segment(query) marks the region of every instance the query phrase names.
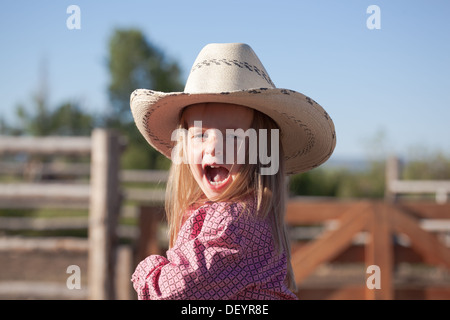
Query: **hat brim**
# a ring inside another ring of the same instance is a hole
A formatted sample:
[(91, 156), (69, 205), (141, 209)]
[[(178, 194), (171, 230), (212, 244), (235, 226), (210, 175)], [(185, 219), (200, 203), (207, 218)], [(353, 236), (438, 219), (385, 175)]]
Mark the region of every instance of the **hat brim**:
[(322, 164), (331, 156), (336, 144), (336, 136), (333, 122), (327, 112), (312, 99), (298, 92), (292, 90), (276, 88), (258, 88), (254, 89), (217, 93), (187, 93), (183, 92), (167, 93), (143, 89), (134, 90), (130, 98), (130, 105), (137, 127), (150, 145), (170, 159), (174, 143), (171, 139), (172, 133), (178, 125), (182, 109), (193, 104), (211, 102), (218, 102), (242, 105), (259, 111), (271, 117), (280, 127), (280, 137), (285, 156), (285, 165), (286, 175), (308, 171)]

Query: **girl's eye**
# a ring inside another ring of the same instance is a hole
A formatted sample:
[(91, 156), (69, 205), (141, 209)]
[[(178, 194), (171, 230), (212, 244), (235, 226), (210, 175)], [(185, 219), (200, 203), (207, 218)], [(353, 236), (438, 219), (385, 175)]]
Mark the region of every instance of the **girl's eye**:
[(197, 134), (193, 134), (192, 138), (195, 140), (203, 140), (207, 138), (207, 134), (203, 133), (195, 133)]

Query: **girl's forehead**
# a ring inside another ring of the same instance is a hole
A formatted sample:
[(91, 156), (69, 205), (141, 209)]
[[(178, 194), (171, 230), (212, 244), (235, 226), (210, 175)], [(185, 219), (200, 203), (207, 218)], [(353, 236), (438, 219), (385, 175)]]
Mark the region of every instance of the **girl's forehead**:
[(240, 105), (221, 103), (204, 103), (200, 104), (197, 104), (186, 107), (183, 112), (183, 116), (188, 127), (193, 127), (195, 122), (201, 121), (202, 128), (228, 128), (233, 129), (242, 128), (242, 129), (250, 127), (253, 119), (253, 109)]

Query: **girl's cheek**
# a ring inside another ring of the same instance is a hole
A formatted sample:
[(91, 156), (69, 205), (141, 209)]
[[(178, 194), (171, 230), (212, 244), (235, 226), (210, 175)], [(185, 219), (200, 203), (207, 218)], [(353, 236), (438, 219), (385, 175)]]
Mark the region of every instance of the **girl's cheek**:
[(191, 150), (191, 152), (189, 154), (189, 163), (192, 164), (202, 164), (202, 154), (201, 150)]
[(187, 151), (189, 164), (201, 164), (202, 162), (202, 149), (195, 143), (191, 141), (190, 140), (187, 146)]

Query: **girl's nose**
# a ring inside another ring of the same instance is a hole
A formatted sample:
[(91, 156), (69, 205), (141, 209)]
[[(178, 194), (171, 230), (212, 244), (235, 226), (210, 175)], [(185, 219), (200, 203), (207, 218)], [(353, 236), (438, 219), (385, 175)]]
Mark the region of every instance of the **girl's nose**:
[(223, 140), (222, 133), (218, 130), (211, 130), (211, 132), (208, 131), (207, 139), (203, 142), (204, 144), (204, 149), (205, 153), (211, 156), (218, 156), (222, 154)]

